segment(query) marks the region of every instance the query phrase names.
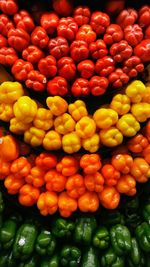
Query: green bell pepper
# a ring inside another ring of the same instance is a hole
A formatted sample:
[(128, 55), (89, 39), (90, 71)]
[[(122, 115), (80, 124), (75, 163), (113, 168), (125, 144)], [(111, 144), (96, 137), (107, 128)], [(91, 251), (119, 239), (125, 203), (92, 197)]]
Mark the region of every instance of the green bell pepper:
[(51, 232), (46, 230), (42, 230), (40, 234), (39, 234), (37, 238), (36, 243), (35, 249), (38, 254), (41, 255), (47, 255), (51, 256), (53, 254), (56, 247), (56, 241), (54, 237), (52, 236)]
[(13, 255), (15, 258), (19, 258), (21, 260), (25, 260), (29, 258), (33, 252), (34, 250), (35, 243), (37, 236), (37, 229), (35, 225), (31, 224), (23, 224), (19, 229), (17, 232), (15, 242), (14, 240), (13, 249)]
[(142, 250), (146, 252), (150, 252), (150, 225), (146, 222), (144, 222), (136, 228), (136, 237), (140, 246)]
[(101, 266), (104, 267), (123, 267), (125, 266), (125, 262), (124, 257), (120, 256), (117, 255), (112, 247), (110, 247), (103, 255), (101, 259)]
[(148, 204), (144, 206), (143, 211), (143, 217), (146, 222), (150, 224), (150, 203), (148, 203)]
[(136, 266), (134, 267), (138, 266), (136, 267), (144, 266), (145, 262), (144, 258), (138, 243), (136, 239), (137, 238), (132, 238), (131, 241), (132, 247), (131, 245), (131, 250), (128, 256), (127, 263), (129, 267), (133, 267)]
[(92, 236), (97, 226), (97, 224), (96, 220), (94, 216), (90, 216), (92, 217), (81, 217), (76, 220), (76, 225), (74, 233), (74, 241), (78, 243), (79, 244), (86, 245), (90, 245), (92, 241)]
[(16, 264), (16, 259), (14, 259), (12, 252), (11, 250), (10, 252), (7, 259), (7, 265), (5, 266), (10, 267), (17, 267), (15, 266), (19, 264)]
[(37, 267), (38, 265), (38, 260), (36, 256), (31, 257), (28, 261), (23, 262), (19, 264), (19, 267)]
[(67, 238), (71, 237), (74, 230), (75, 226), (74, 222), (71, 221), (66, 219), (59, 218), (57, 219), (53, 222), (51, 230), (52, 230), (52, 234), (56, 236), (58, 238)]
[(94, 233), (93, 241), (93, 245), (98, 248), (101, 249), (105, 249), (109, 247), (110, 239), (109, 232), (107, 228), (103, 226), (104, 227), (101, 227), (98, 229), (97, 230), (95, 234)]
[(93, 247), (88, 247), (84, 254), (83, 255), (82, 261), (81, 263), (81, 267), (99, 267), (98, 257), (97, 252)]
[(127, 227), (123, 225), (118, 224), (116, 225), (111, 227), (110, 232), (111, 241), (112, 245), (113, 248), (115, 253), (120, 256), (130, 252), (131, 250), (131, 236), (130, 232)]
[(59, 267), (60, 266), (59, 261), (59, 257), (56, 253), (56, 255), (52, 256), (52, 258), (45, 260), (43, 260), (40, 266), (41, 267)]
[(9, 219), (7, 220), (6, 220), (2, 226), (2, 228), (0, 230), (0, 241), (3, 249), (9, 249), (13, 244), (15, 237), (17, 229), (17, 222), (13, 219)]
[(80, 266), (81, 257), (81, 253), (80, 249), (74, 246), (68, 245), (67, 245), (63, 247), (60, 254), (60, 260), (61, 266), (76, 267)]
[(114, 210), (116, 211), (104, 211), (104, 215), (103, 213), (101, 220), (102, 224), (104, 224), (104, 225), (109, 227), (117, 224), (124, 224), (124, 215), (119, 212), (120, 211)]
[(9, 252), (8, 251), (4, 251), (0, 253), (0, 267), (6, 267), (7, 265), (7, 261), (9, 254)]

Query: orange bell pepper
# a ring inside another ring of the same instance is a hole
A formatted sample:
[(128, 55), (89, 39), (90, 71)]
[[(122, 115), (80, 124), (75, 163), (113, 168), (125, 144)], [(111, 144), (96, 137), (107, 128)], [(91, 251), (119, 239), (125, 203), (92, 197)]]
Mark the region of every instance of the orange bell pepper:
[(40, 211), (40, 213), (44, 216), (46, 216), (50, 214), (51, 215), (55, 213), (57, 211), (58, 207), (58, 197), (56, 193), (54, 192), (43, 192), (45, 193), (41, 193), (39, 197), (37, 202), (37, 206)]
[(78, 206), (77, 205), (77, 201), (69, 196), (66, 192), (62, 192), (59, 196), (58, 200), (58, 204), (60, 215), (63, 217), (70, 217), (72, 213), (76, 211)]
[(73, 175), (77, 173), (79, 169), (79, 164), (76, 158), (72, 156), (64, 156), (60, 162), (58, 163), (56, 167), (57, 171), (61, 173), (65, 176), (69, 176)]
[(85, 212), (96, 212), (98, 210), (99, 206), (99, 201), (97, 193), (93, 192), (86, 192), (85, 194), (81, 196), (78, 200), (78, 206), (80, 210), (80, 211)]
[(33, 185), (33, 186), (38, 188), (42, 187), (45, 183), (44, 177), (45, 173), (45, 171), (43, 169), (36, 166), (31, 169), (29, 174), (25, 177), (25, 181), (29, 184)]
[(101, 170), (101, 172), (105, 180), (105, 184), (109, 186), (113, 186), (117, 184), (117, 182), (120, 178), (120, 172), (115, 169), (113, 165), (109, 164), (105, 164), (105, 166), (104, 164)]
[(134, 177), (129, 174), (125, 174), (127, 175), (122, 175), (120, 179), (119, 179), (117, 183), (116, 188), (117, 189), (119, 193), (121, 193), (125, 194), (129, 196), (132, 196), (136, 194), (136, 181)]
[(134, 159), (132, 167), (130, 171), (131, 175), (133, 175), (136, 181), (140, 183), (144, 183), (147, 182), (150, 177), (150, 168), (149, 164), (145, 161), (145, 159), (138, 157)]
[(140, 153), (147, 147), (149, 143), (146, 137), (145, 138), (142, 134), (138, 134), (134, 137), (129, 141), (128, 140), (128, 145), (127, 145), (129, 150), (134, 153)]
[(20, 189), (24, 184), (25, 183), (24, 178), (19, 179), (14, 176), (16, 175), (11, 174), (7, 176), (4, 182), (4, 184), (7, 189), (8, 193), (13, 195), (18, 193)]
[(121, 172), (121, 173), (125, 174), (129, 173), (133, 165), (133, 159), (130, 155), (126, 154), (117, 154), (119, 155), (114, 155), (112, 158), (111, 163), (117, 171)]
[(6, 179), (4, 178), (7, 177), (10, 173), (10, 166), (11, 164), (10, 163), (5, 161), (0, 158), (0, 180)]
[(95, 172), (97, 173), (85, 175), (84, 180), (85, 185), (88, 191), (94, 191), (98, 193), (102, 191), (103, 189), (104, 182), (104, 178), (99, 172)]
[(33, 185), (25, 184), (26, 185), (22, 186), (19, 192), (19, 203), (24, 206), (33, 206), (36, 202), (37, 204), (38, 199), (40, 195), (40, 191), (39, 189), (32, 186)]
[(66, 188), (67, 192), (68, 195), (72, 198), (78, 199), (81, 196), (86, 192), (86, 190), (84, 182), (83, 176), (79, 174), (74, 174), (76, 175), (73, 175), (69, 177), (68, 177), (65, 188)]
[(150, 120), (149, 120), (146, 125), (144, 130), (144, 134), (150, 143)]
[(83, 155), (80, 160), (80, 166), (83, 170), (85, 174), (93, 174), (97, 172), (99, 169), (100, 171), (101, 165), (102, 167), (101, 160), (101, 159), (99, 155), (97, 154), (85, 154), (87, 155)]
[(150, 164), (150, 144), (143, 150), (142, 155), (148, 164)]
[(46, 189), (49, 191), (61, 192), (65, 189), (66, 181), (67, 181), (66, 177), (57, 171), (55, 170), (49, 170), (51, 171), (47, 172), (44, 178), (44, 179), (46, 183)]
[(18, 158), (19, 154), (19, 147), (17, 142), (15, 138), (10, 135), (7, 135), (0, 138), (0, 156), (3, 160), (8, 161), (12, 161)]
[(54, 155), (49, 153), (43, 152), (45, 153), (42, 153), (38, 156), (37, 157), (35, 163), (36, 161), (36, 165), (46, 171), (47, 171), (56, 167), (57, 163), (57, 157)]
[(116, 209), (118, 207), (120, 200), (120, 194), (115, 187), (113, 187), (105, 186), (102, 192), (99, 193), (99, 196), (100, 202), (104, 208), (109, 209)]
[(30, 163), (28, 161), (25, 157), (21, 157), (19, 158), (14, 161), (13, 162), (11, 165), (11, 166), (10, 170), (13, 175), (15, 175), (15, 177), (19, 179), (20, 178), (25, 177), (30, 173), (31, 167)]

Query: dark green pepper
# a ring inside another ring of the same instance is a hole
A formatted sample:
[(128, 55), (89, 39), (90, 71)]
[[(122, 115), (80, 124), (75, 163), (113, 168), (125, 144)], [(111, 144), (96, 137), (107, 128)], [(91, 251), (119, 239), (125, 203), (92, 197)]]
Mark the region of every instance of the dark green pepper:
[(133, 267), (136, 266), (134, 267), (138, 266), (136, 267), (144, 266), (144, 258), (142, 254), (141, 250), (137, 241), (136, 238), (132, 238), (131, 241), (132, 247), (131, 245), (131, 250), (128, 256), (127, 262), (129, 266), (129, 267)]
[(29, 258), (33, 252), (34, 251), (34, 247), (37, 236), (37, 229), (35, 225), (31, 224), (23, 224), (19, 229), (17, 232), (15, 241), (13, 245), (13, 255), (15, 258), (19, 258), (21, 260), (25, 260)]
[(136, 237), (140, 246), (142, 250), (146, 252), (150, 252), (150, 225), (146, 222), (144, 222), (136, 228)]
[(19, 264), (19, 267), (37, 267), (38, 265), (38, 260), (36, 256), (31, 257), (28, 261), (23, 262)]
[(144, 206), (143, 211), (143, 216), (144, 220), (150, 224), (150, 205), (148, 202), (148, 204)]
[(122, 256), (118, 256), (115, 252), (113, 248), (112, 247), (108, 249), (103, 255), (101, 259), (101, 266), (104, 267), (124, 267), (125, 265), (125, 261), (123, 257)]
[(73, 246), (67, 245), (63, 247), (60, 254), (60, 260), (61, 266), (76, 267), (80, 266), (81, 256), (81, 252), (79, 248)]
[(90, 216), (92, 217), (81, 217), (76, 220), (76, 225), (74, 235), (74, 241), (78, 243), (79, 244), (86, 245), (90, 245), (92, 241), (92, 236), (97, 226), (97, 224), (96, 220), (94, 216)]
[(88, 247), (86, 251), (83, 255), (82, 261), (81, 263), (81, 267), (99, 267), (100, 265), (99, 266), (97, 251), (92, 247)]
[(4, 251), (0, 253), (0, 267), (6, 267), (7, 265), (7, 261), (9, 254), (9, 252), (8, 251)]
[(59, 218), (55, 220), (52, 225), (52, 233), (58, 238), (67, 238), (71, 237), (72, 234), (74, 230), (75, 226), (74, 222), (71, 221), (66, 219)]
[(15, 266), (19, 264), (16, 264), (16, 259), (14, 259), (12, 252), (11, 250), (10, 252), (7, 259), (7, 267), (17, 267)]
[(109, 247), (110, 239), (109, 232), (107, 228), (105, 227), (100, 227), (96, 232), (94, 235), (93, 240), (93, 245), (98, 248), (101, 249), (105, 249)]
[(52, 258), (45, 260), (44, 259), (40, 266), (41, 267), (59, 267), (60, 266), (59, 261), (59, 257), (56, 253), (56, 256), (55, 254)]
[(13, 244), (15, 237), (17, 229), (17, 223), (16, 221), (12, 219), (7, 219), (9, 220), (6, 220), (2, 226), (2, 228), (0, 230), (0, 241), (3, 249), (9, 249)]
[(103, 215), (101, 220), (104, 225), (107, 226), (112, 226), (118, 224), (124, 224), (124, 217), (120, 212), (115, 210), (116, 211), (104, 211), (104, 215)]
[(54, 237), (52, 236), (51, 232), (46, 230), (42, 230), (40, 234), (39, 234), (37, 238), (36, 243), (35, 249), (38, 254), (41, 255), (47, 255), (51, 256), (53, 254), (56, 247), (56, 241)]
[(129, 230), (126, 226), (118, 224), (110, 228), (110, 234), (112, 246), (114, 250), (115, 253), (120, 256), (130, 252), (131, 250), (131, 235)]

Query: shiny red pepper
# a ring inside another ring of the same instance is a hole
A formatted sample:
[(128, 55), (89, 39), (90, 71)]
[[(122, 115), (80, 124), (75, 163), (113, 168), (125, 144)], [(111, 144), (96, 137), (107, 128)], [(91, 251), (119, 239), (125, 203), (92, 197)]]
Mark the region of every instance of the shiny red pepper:
[(48, 46), (49, 49), (49, 53), (57, 59), (59, 59), (63, 57), (68, 55), (69, 53), (69, 48), (68, 41), (63, 37), (58, 37), (50, 39)]
[(25, 10), (21, 10), (20, 12), (15, 14), (13, 20), (14, 18), (14, 22), (17, 28), (20, 28), (24, 30), (29, 33), (31, 33), (35, 27), (35, 26), (34, 22), (29, 13)]
[(49, 95), (54, 95), (63, 96), (67, 95), (68, 91), (68, 84), (65, 78), (58, 76), (56, 76), (56, 77), (49, 81), (47, 85), (47, 90)]
[(41, 17), (40, 22), (42, 27), (46, 30), (47, 34), (54, 34), (56, 32), (59, 21), (59, 18), (56, 13), (52, 12), (46, 12), (48, 13), (44, 13)]
[(92, 94), (92, 95), (97, 96), (103, 95), (106, 91), (109, 83), (107, 78), (105, 77), (93, 76), (90, 80), (89, 82), (90, 90)]
[(72, 58), (70, 57), (63, 57), (60, 59), (59, 60), (57, 64), (58, 68), (58, 72), (59, 76), (63, 77), (64, 78), (68, 81), (73, 80), (75, 78), (76, 74), (76, 66)]
[(124, 36), (123, 31), (119, 25), (115, 24), (110, 24), (107, 28), (105, 33), (103, 39), (105, 43), (105, 44), (109, 45), (113, 45), (111, 44), (119, 42), (123, 39)]
[(45, 90), (46, 89), (46, 85), (47, 81), (46, 77), (38, 71), (36, 70), (31, 70), (28, 74), (28, 75), (27, 79), (25, 83), (27, 87), (34, 90), (34, 91), (38, 91), (40, 92)]
[(18, 61), (17, 59), (12, 67), (11, 71), (14, 76), (16, 80), (21, 81), (26, 81), (28, 76), (28, 73), (33, 70), (33, 67), (31, 63), (29, 62), (27, 62), (21, 59), (18, 59)]
[(73, 7), (72, 0), (53, 0), (52, 2), (53, 8), (56, 12), (58, 14), (62, 16), (68, 16), (72, 13), (73, 9)]
[(95, 65), (92, 60), (86, 60), (82, 61), (78, 64), (77, 69), (80, 74), (81, 77), (87, 79), (91, 78), (94, 74), (95, 66)]
[(149, 25), (150, 23), (150, 6), (146, 5), (145, 5), (141, 7), (139, 11), (139, 16), (138, 23), (141, 27), (145, 27)]
[(54, 77), (57, 73), (56, 59), (52, 56), (50, 55), (46, 57), (41, 59), (38, 64), (38, 68), (40, 72), (46, 76), (48, 78)]
[(87, 79), (79, 78), (77, 79), (76, 79), (71, 88), (71, 91), (73, 95), (77, 97), (82, 96), (86, 96), (90, 94), (89, 81)]
[(0, 17), (0, 33), (4, 36), (8, 36), (8, 33), (10, 29), (14, 29), (14, 26), (12, 22), (7, 15), (1, 14)]
[(110, 74), (108, 78), (110, 83), (111, 83), (114, 88), (120, 88), (124, 86), (124, 85), (128, 83), (129, 79), (129, 76), (125, 73), (124, 73), (122, 69), (118, 68), (116, 69), (115, 70), (115, 71)]
[(28, 61), (32, 63), (33, 64), (34, 64), (38, 63), (40, 59), (44, 57), (44, 52), (36, 46), (32, 45), (28, 46), (25, 50), (22, 51), (22, 55), (23, 59)]
[(2, 12), (3, 13), (9, 15), (15, 15), (13, 14), (17, 13), (18, 9), (18, 6), (15, 0), (1, 0), (0, 3), (0, 9)]
[(93, 31), (91, 26), (87, 24), (85, 24), (81, 26), (78, 31), (76, 35), (76, 40), (82, 40), (88, 43), (88, 44), (95, 41), (97, 36), (95, 32)]
[(115, 67), (115, 62), (112, 57), (108, 56), (106, 56), (102, 58), (97, 60), (95, 67), (95, 71), (101, 76), (105, 76), (104, 77), (109, 75), (110, 73), (114, 71)]
[(47, 47), (49, 40), (48, 36), (44, 28), (40, 26), (37, 26), (34, 30), (31, 35), (31, 40), (32, 44), (41, 48), (43, 48)]
[(75, 40), (76, 34), (78, 30), (78, 26), (74, 19), (71, 17), (66, 17), (68, 18), (64, 18), (60, 19), (57, 29), (57, 32), (58, 36), (61, 36), (65, 38), (69, 41), (71, 41)]
[(8, 41), (9, 45), (15, 49), (17, 51), (21, 52), (28, 46), (30, 41), (30, 37), (28, 33), (22, 29), (20, 28), (16, 28), (18, 29), (13, 29), (9, 30), (8, 35)]
[(135, 24), (131, 25), (127, 25), (129, 26), (125, 27), (124, 32), (124, 37), (125, 39), (128, 43), (130, 45), (133, 47), (135, 46), (142, 41), (143, 37), (143, 34), (142, 29), (138, 24)]
[(124, 62), (123, 65), (124, 65), (123, 70), (129, 77), (133, 77), (132, 78), (137, 76), (138, 74), (139, 73), (143, 71), (144, 71), (144, 65), (142, 63), (140, 58), (136, 56), (133, 56), (131, 57)]
[(83, 26), (81, 25), (88, 24), (90, 22), (91, 12), (88, 6), (79, 6), (75, 8), (74, 11), (73, 15), (74, 19), (78, 25), (79, 26)]
[(131, 46), (126, 42), (128, 41), (123, 40), (118, 43), (114, 43), (110, 48), (110, 53), (113, 58), (116, 62), (121, 62), (129, 58), (132, 54), (133, 50)]
[(96, 11), (92, 13), (90, 24), (93, 30), (98, 34), (104, 34), (106, 30), (107, 26), (108, 27), (110, 23), (110, 17), (105, 13), (98, 11)]
[(150, 25), (146, 28), (145, 33), (145, 37), (144, 35), (145, 38), (143, 39), (150, 39)]
[(132, 8), (126, 8), (128, 9), (124, 9), (118, 16), (116, 20), (116, 23), (122, 27), (124, 29), (125, 27), (129, 25), (133, 25), (136, 21), (138, 17), (138, 14), (136, 10)]
[(146, 39), (144, 40), (140, 43), (134, 48), (134, 54), (139, 57), (140, 57), (141, 61), (144, 62), (149, 62), (150, 60), (150, 39)]
[(8, 45), (7, 39), (1, 34), (0, 35), (0, 48), (7, 47)]
[(5, 66), (11, 66), (15, 63), (18, 58), (18, 57), (15, 50), (13, 48), (9, 47), (4, 47), (0, 49), (0, 64), (4, 65)]
[(104, 41), (101, 39), (99, 39), (94, 42), (90, 43), (89, 48), (90, 53), (93, 59), (98, 59), (103, 57), (107, 55), (108, 54), (108, 50), (106, 45)]
[(74, 61), (79, 62), (88, 58), (89, 54), (88, 44), (84, 41), (80, 40), (76, 41), (73, 41), (70, 47), (70, 52), (71, 56)]

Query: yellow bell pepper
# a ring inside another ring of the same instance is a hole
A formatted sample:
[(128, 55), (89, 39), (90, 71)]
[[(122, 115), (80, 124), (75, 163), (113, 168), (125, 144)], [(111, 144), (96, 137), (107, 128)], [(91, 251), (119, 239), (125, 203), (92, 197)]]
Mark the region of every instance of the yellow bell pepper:
[(102, 108), (98, 109), (94, 114), (93, 117), (95, 122), (98, 128), (99, 127), (101, 129), (106, 129), (111, 127), (111, 126), (116, 124), (118, 120), (118, 114), (115, 110), (111, 109)]
[(82, 140), (82, 145), (85, 150), (91, 152), (89, 153), (94, 153), (99, 149), (100, 145), (100, 138), (98, 134), (96, 132), (93, 136)]
[(138, 122), (145, 122), (149, 117), (150, 119), (150, 104), (148, 103), (140, 103), (136, 104), (133, 104), (131, 110), (131, 112)]
[(130, 99), (127, 95), (123, 94), (118, 94), (114, 96), (110, 104), (110, 108), (116, 111), (119, 115), (123, 115), (129, 112), (130, 108), (131, 108), (130, 103)]
[(71, 116), (70, 114), (66, 113), (64, 113), (64, 114), (57, 117), (54, 122), (54, 126), (57, 133), (58, 132), (60, 134), (64, 135), (70, 132), (74, 131), (75, 127), (75, 122)]
[(14, 104), (14, 108), (13, 108), (16, 119), (22, 121), (24, 123), (29, 123), (33, 121), (36, 115), (37, 111), (37, 106), (36, 102), (29, 97), (27, 96), (23, 96), (18, 99), (18, 101)]
[(95, 121), (91, 118), (87, 116), (84, 117), (83, 117), (76, 123), (76, 127), (75, 128), (76, 132), (79, 137), (84, 139), (87, 138), (88, 138), (94, 135), (96, 130), (96, 126)]
[(134, 81), (128, 86), (127, 87), (125, 91), (126, 95), (130, 98), (131, 102), (135, 103), (139, 103), (143, 100), (142, 99), (146, 94), (146, 87), (143, 82), (140, 81), (140, 80), (136, 80)]
[(43, 141), (43, 145), (46, 150), (59, 150), (61, 148), (62, 144), (61, 135), (55, 131), (53, 130), (51, 130), (47, 132), (45, 136)]
[(102, 144), (109, 147), (114, 147), (120, 145), (123, 141), (123, 136), (121, 132), (115, 127), (111, 127), (108, 129), (104, 129), (100, 131), (100, 139)]
[(88, 111), (87, 111), (85, 103), (81, 100), (78, 100), (76, 101), (68, 106), (68, 110), (70, 114), (76, 122), (77, 121), (78, 121), (83, 117), (88, 115)]
[(0, 103), (2, 103), (11, 104), (17, 101), (20, 97), (24, 95), (24, 91), (22, 86), (19, 82), (15, 82), (7, 81), (5, 82), (3, 82), (0, 86)]
[(148, 87), (146, 84), (146, 93), (142, 99), (142, 102), (149, 103), (150, 105), (150, 84)]
[(51, 111), (53, 115), (58, 116), (59, 116), (66, 112), (68, 107), (68, 103), (61, 97), (59, 96), (55, 96), (53, 97), (48, 97), (46, 101), (48, 107)]
[(16, 134), (24, 134), (24, 132), (28, 130), (32, 125), (32, 123), (25, 124), (23, 121), (18, 121), (16, 118), (12, 118), (10, 121), (10, 125), (9, 127), (10, 131)]
[(47, 131), (48, 130), (51, 128), (52, 128), (53, 124), (53, 115), (50, 110), (48, 110), (44, 108), (38, 108), (36, 115), (33, 121), (33, 125), (37, 128)]
[(31, 127), (31, 128), (28, 129), (30, 130), (25, 131), (24, 136), (24, 141), (34, 147), (42, 145), (45, 135), (45, 131), (42, 130), (35, 127)]
[(136, 135), (136, 134), (140, 129), (140, 125), (139, 123), (132, 114), (129, 113), (124, 115), (118, 120), (117, 124), (117, 128), (121, 131), (124, 136), (131, 137)]
[(78, 136), (76, 132), (71, 132), (73, 133), (69, 133), (63, 136), (62, 141), (63, 150), (67, 153), (70, 154), (74, 153), (80, 150), (81, 146), (81, 140), (79, 136)]
[(0, 106), (0, 120), (7, 122), (8, 122), (14, 117), (13, 108), (13, 104), (11, 104), (1, 103)]

